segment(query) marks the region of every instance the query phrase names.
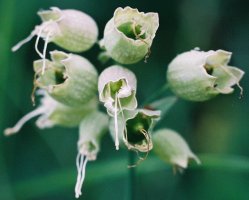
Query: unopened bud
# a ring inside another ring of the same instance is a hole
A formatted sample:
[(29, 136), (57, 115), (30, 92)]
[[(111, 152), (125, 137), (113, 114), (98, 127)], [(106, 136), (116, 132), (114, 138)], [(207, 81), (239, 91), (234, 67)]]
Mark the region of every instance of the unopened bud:
[(184, 139), (176, 132), (172, 130), (168, 129), (162, 129), (155, 132), (154, 131), (152, 138), (153, 138), (154, 148), (155, 153), (163, 160), (171, 164), (175, 167), (178, 167), (179, 169), (183, 169), (187, 168), (189, 160), (191, 159), (195, 160), (198, 164), (200, 164), (200, 160), (198, 158), (190, 149), (188, 145)]

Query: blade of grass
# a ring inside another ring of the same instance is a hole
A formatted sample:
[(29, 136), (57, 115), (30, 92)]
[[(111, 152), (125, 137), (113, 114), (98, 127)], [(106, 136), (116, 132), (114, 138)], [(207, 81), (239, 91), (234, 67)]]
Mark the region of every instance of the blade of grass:
[[(5, 112), (4, 107), (5, 109), (5, 95), (3, 95), (6, 88), (7, 79), (9, 71), (8, 66), (9, 66), (10, 56), (10, 48), (11, 38), (13, 27), (14, 8), (15, 4), (15, 0), (2, 0), (4, 1), (0, 1), (0, 28), (1, 26), (0, 35), (0, 42), (1, 46), (0, 51), (1, 60), (0, 75), (0, 89), (1, 93), (0, 104), (0, 130), (4, 129), (3, 128), (3, 121)], [(2, 138), (3, 136), (1, 130), (0, 143), (0, 166), (1, 172), (0, 177), (1, 193), (1, 199), (6, 199), (10, 200), (14, 199), (14, 195), (11, 186), (10, 188), (10, 183), (7, 171), (6, 163), (4, 159), (4, 155), (3, 142)]]
[[(69, 187), (73, 187), (75, 183), (76, 177), (76, 169), (68, 169), (54, 172), (45, 176), (36, 177), (29, 180), (25, 180), (18, 183), (14, 185), (14, 188), (19, 197), (20, 198), (25, 199), (29, 198), (30, 199), (37, 197), (43, 196), (60, 191)], [(227, 171), (233, 173), (249, 173), (249, 158), (240, 156), (201, 154), (199, 156), (202, 162), (202, 165), (191, 165), (188, 170), (220, 170)], [(125, 177), (127, 173), (127, 166), (123, 158), (118, 160), (108, 160), (104, 162), (100, 163), (95, 162), (88, 165), (86, 179), (84, 184), (94, 184), (103, 182), (109, 180)], [(151, 157), (144, 162), (147, 162), (140, 167), (137, 167), (138, 176), (142, 174), (152, 173), (157, 171), (164, 170), (172, 170), (170, 166), (165, 164), (164, 162), (160, 160), (156, 157)], [(33, 189), (30, 191), (30, 186), (31, 184)], [(2, 188), (0, 186), (0, 193), (2, 192)]]

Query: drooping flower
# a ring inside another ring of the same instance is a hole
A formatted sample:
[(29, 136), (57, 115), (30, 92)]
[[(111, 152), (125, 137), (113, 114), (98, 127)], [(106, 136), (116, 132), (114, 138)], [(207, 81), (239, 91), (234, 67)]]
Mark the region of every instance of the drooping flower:
[(234, 91), (232, 86), (236, 85), (240, 88), (242, 94), (242, 89), (239, 84), (239, 82), (243, 76), (244, 72), (238, 68), (229, 66), (228, 64), (231, 58), (232, 53), (222, 50), (203, 52), (205, 51), (191, 50), (191, 51), (183, 53), (179, 55), (169, 64), (167, 73), (167, 77), (170, 87), (174, 93), (178, 96), (187, 100), (194, 101), (204, 101), (209, 99), (219, 94), (228, 94)]
[(152, 137), (154, 145), (154, 151), (160, 158), (166, 162), (171, 164), (179, 170), (181, 170), (187, 168), (189, 160), (191, 159), (195, 160), (198, 164), (200, 164), (200, 160), (198, 158), (190, 149), (188, 145), (184, 139), (176, 132), (172, 130), (168, 129), (162, 129), (155, 132), (154, 132)]
[[(40, 37), (44, 39), (45, 43), (52, 42), (65, 49), (69, 51), (76, 52), (82, 52), (87, 50), (92, 47), (97, 40), (98, 34), (98, 28), (95, 21), (91, 17), (85, 13), (77, 10), (72, 9), (68, 9), (62, 10), (56, 7), (51, 7), (51, 10), (43, 10), (38, 12), (38, 14), (42, 20), (42, 24), (35, 27), (35, 28), (28, 37), (20, 42), (11, 49), (15, 51), (19, 48), (25, 43), (31, 40), (35, 36), (37, 36), (36, 47), (38, 51), (37, 47)], [(45, 56), (42, 52), (41, 55)], [(46, 50), (46, 44), (44, 48)]]
[[(98, 28), (94, 20), (88, 15), (80, 11), (71, 9), (61, 10), (56, 7), (51, 7), (51, 10), (47, 10), (39, 11), (38, 14), (42, 20), (41, 24), (36, 26), (29, 36), (20, 42), (12, 48), (12, 52), (18, 50), (22, 45), (28, 42), (35, 36), (37, 36), (35, 45), (35, 49), (38, 54), (43, 60), (43, 68), (42, 73), (44, 73), (45, 65), (46, 54), (47, 48), (48, 43), (52, 42), (61, 47), (69, 51), (74, 52), (82, 52), (90, 49), (97, 40), (98, 34)], [(42, 38), (46, 41), (45, 42), (42, 52), (38, 49), (39, 39)]]
[(104, 32), (104, 37), (102, 43), (105, 49), (111, 58), (118, 62), (122, 64), (130, 64), (135, 63), (139, 61), (150, 54), (150, 49), (157, 30), (159, 26), (159, 21), (158, 14), (153, 12), (147, 13), (140, 12), (136, 9), (133, 9), (129, 7), (121, 8), (120, 7), (115, 10), (114, 15), (109, 21), (106, 25)]
[(97, 100), (98, 99), (94, 98), (86, 104), (81, 106), (82, 107), (70, 107), (60, 103), (56, 101), (52, 98), (43, 90), (38, 90), (38, 94), (42, 95), (41, 101), (41, 105), (29, 113), (27, 114), (18, 121), (14, 127), (5, 129), (4, 134), (7, 135), (11, 135), (17, 133), (22, 127), (26, 122), (35, 117), (39, 116), (36, 122), (37, 127), (41, 129), (45, 128), (49, 128), (54, 126), (56, 125), (66, 127), (73, 127), (78, 126), (82, 119), (88, 114), (96, 110), (97, 110)]
[(81, 121), (79, 131), (78, 150), (78, 154), (76, 160), (77, 169), (78, 173), (77, 180), (75, 187), (75, 197), (78, 198), (82, 194), (81, 190), (85, 176), (85, 171), (87, 162), (96, 160), (97, 155), (100, 149), (100, 145), (101, 137), (102, 139), (104, 133), (106, 133), (108, 126), (108, 116), (98, 111), (96, 111), (88, 115)]
[[(126, 145), (128, 149), (135, 150), (142, 152), (149, 152), (153, 147), (153, 145), (151, 135), (155, 120), (158, 120), (160, 117), (160, 111), (154, 111), (146, 109), (135, 109), (137, 110), (129, 111), (124, 111), (124, 115), (120, 114), (119, 113), (118, 119), (119, 133), (118, 131), (119, 140), (122, 140), (125, 145)], [(110, 124), (110, 131), (112, 136), (116, 135), (115, 134), (115, 124), (113, 119)]]
[(135, 96), (136, 94), (136, 90), (137, 82), (134, 73), (127, 69), (117, 65), (109, 67), (102, 72), (99, 77), (98, 86), (99, 96), (99, 100), (104, 103), (104, 105), (107, 109), (108, 114), (113, 117), (114, 117), (115, 121), (115, 128), (116, 136), (115, 145), (117, 150), (119, 149), (118, 130), (118, 124), (117, 117), (118, 119), (118, 114), (124, 110), (132, 110), (136, 109), (137, 105), (137, 101)]
[(75, 107), (80, 106), (86, 103), (96, 95), (97, 89), (97, 82), (98, 76), (97, 72), (95, 68), (88, 60), (83, 57), (73, 54), (67, 54), (63, 52), (59, 51), (50, 52), (52, 61), (46, 59), (46, 67), (43, 74), (43, 60), (38, 60), (34, 62), (34, 69), (36, 74), (35, 79), (35, 86), (46, 90), (51, 97), (60, 102), (66, 105)]

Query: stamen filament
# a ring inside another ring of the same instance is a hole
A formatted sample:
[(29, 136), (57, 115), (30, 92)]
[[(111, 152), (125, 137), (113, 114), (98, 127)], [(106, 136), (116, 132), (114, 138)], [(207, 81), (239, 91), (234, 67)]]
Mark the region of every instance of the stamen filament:
[(43, 60), (42, 72), (42, 76), (43, 75), (45, 71), (46, 65), (45, 67), (46, 58), (45, 60), (46, 56), (46, 52), (49, 39), (50, 35), (50, 32), (49, 32), (46, 37), (43, 51), (43, 58), (42, 56)]
[(22, 46), (26, 43), (30, 41), (35, 35), (35, 33), (36, 32), (32, 31), (29, 36), (24, 39), (20, 41), (14, 46), (11, 48), (11, 51), (14, 52), (16, 51)]
[(119, 144), (118, 129), (118, 122), (117, 117), (118, 119), (117, 113), (118, 113), (117, 111), (118, 107), (117, 109), (118, 99), (117, 101), (118, 97), (117, 98), (118, 94), (116, 92), (115, 96), (115, 100), (114, 104), (115, 102), (114, 110), (114, 114), (115, 128), (115, 142), (116, 150), (119, 150)]
[(41, 35), (44, 28), (45, 27), (41, 27), (39, 30), (39, 32), (36, 39), (35, 45), (35, 49), (38, 54), (41, 58), (43, 58), (43, 54), (39, 51), (38, 46)]
[(7, 136), (14, 134), (18, 132), (19, 132), (19, 131), (26, 122), (35, 117), (42, 114), (44, 111), (44, 109), (42, 108), (38, 108), (34, 110), (24, 116), (18, 121), (14, 127), (5, 129), (4, 134)]
[(144, 136), (146, 140), (147, 144), (147, 148), (146, 155), (144, 157), (140, 157), (139, 154), (138, 150), (134, 150), (136, 149), (133, 150), (137, 153), (139, 159), (138, 160), (135, 164), (131, 165), (128, 165), (128, 168), (136, 167), (137, 166), (142, 162), (147, 159), (150, 149), (150, 143), (151, 139), (148, 133), (145, 129), (141, 129), (140, 131)]
[(127, 132), (126, 123), (123, 110), (120, 99), (119, 97), (117, 98), (118, 102), (118, 106), (120, 109), (122, 116), (124, 131), (124, 135), (127, 142), (128, 140), (128, 136)]
[(76, 164), (78, 173), (77, 177), (77, 181), (75, 187), (75, 197), (78, 198), (82, 194), (81, 189), (84, 181), (85, 175), (86, 165), (88, 161), (87, 157), (85, 155), (78, 153), (76, 159)]

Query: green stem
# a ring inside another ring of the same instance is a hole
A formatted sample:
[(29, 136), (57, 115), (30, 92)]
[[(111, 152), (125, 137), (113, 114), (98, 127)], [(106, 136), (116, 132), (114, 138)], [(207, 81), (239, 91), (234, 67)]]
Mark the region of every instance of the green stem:
[(144, 106), (149, 103), (150, 103), (154, 100), (161, 96), (163, 94), (169, 89), (169, 85), (167, 83), (164, 85), (158, 90), (146, 99), (142, 105)]
[[(128, 169), (128, 200), (134, 200), (135, 198), (136, 182), (136, 168), (134, 167), (132, 167)], [(135, 155), (133, 151), (128, 151), (128, 156), (129, 164), (130, 166), (134, 165), (135, 159)]]
[[(128, 179), (128, 200), (134, 200), (135, 198), (136, 182), (135, 177), (136, 179), (136, 171), (135, 167), (132, 167), (127, 170), (129, 170), (128, 173), (129, 174)], [(169, 87), (168, 84), (164, 84), (163, 87), (158, 90), (147, 99), (145, 101), (142, 105), (144, 106), (145, 105), (148, 103), (150, 103), (157, 98), (167, 91)], [(130, 166), (134, 165), (135, 159), (135, 157), (134, 152), (130, 151), (129, 150), (128, 155), (129, 164)]]

